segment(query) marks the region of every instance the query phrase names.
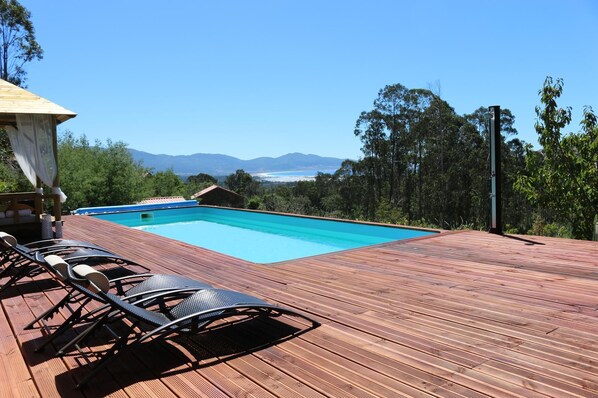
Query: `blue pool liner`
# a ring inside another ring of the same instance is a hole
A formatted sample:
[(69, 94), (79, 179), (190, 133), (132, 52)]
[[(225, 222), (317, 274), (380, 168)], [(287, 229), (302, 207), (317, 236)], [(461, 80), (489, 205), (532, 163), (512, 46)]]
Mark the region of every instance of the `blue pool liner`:
[(195, 200), (187, 200), (183, 201), (164, 203), (142, 204), (122, 205), (114, 206), (92, 207), (79, 208), (72, 213), (76, 215), (88, 215), (112, 213), (117, 213), (135, 211), (158, 210), (162, 209), (179, 208), (183, 207), (198, 206), (198, 202)]

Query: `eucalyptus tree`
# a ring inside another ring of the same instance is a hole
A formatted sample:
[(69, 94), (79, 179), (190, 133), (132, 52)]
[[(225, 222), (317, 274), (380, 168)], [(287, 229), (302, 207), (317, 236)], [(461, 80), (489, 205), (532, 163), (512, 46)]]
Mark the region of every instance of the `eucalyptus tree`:
[(406, 106), (405, 103), (408, 89), (400, 84), (396, 84), (387, 86), (378, 93), (378, 96), (374, 102), (374, 108), (384, 125), (387, 133), (389, 154), (388, 153), (389, 170), (390, 174), (388, 198), (391, 203), (397, 204), (402, 200), (401, 193), (402, 178), (407, 168), (407, 164), (406, 153), (409, 147), (406, 128), (408, 115), (405, 111)]
[(35, 60), (41, 60), (43, 57), (43, 50), (36, 40), (34, 27), (31, 21), (31, 13), (16, 0), (0, 0), (0, 78), (19, 86), (25, 87), (26, 75), (25, 64)]
[(407, 212), (411, 211), (411, 196), (414, 176), (423, 151), (423, 138), (426, 133), (418, 128), (421, 114), (429, 105), (433, 95), (429, 90), (410, 90), (400, 84), (386, 86), (378, 92), (371, 111), (362, 112), (356, 122), (354, 134), (360, 138), (363, 144), (362, 151), (364, 155), (363, 164), (367, 183), (370, 191), (371, 198), (377, 204), (383, 199)]
[[(42, 59), (44, 52), (36, 40), (30, 12), (16, 0), (0, 0), (0, 78), (19, 86), (24, 86), (26, 78), (25, 64), (32, 61)], [(20, 190), (24, 178), (20, 169), (15, 162), (10, 143), (4, 129), (0, 129), (0, 173), (7, 184), (1, 184), (0, 188), (8, 191)]]
[(437, 97), (430, 90), (422, 89), (411, 89), (406, 93), (403, 109), (405, 128), (405, 143), (407, 147), (405, 153), (406, 174), (405, 181), (404, 199), (402, 208), (410, 222), (415, 219), (421, 218), (423, 206), (423, 179), (422, 166), (426, 151), (426, 144), (432, 133), (424, 119), (426, 110), (428, 110)]
[(375, 213), (374, 204), (368, 200), (367, 186), (363, 163), (351, 160), (344, 160), (339, 169), (335, 172), (334, 176), (337, 186), (337, 192), (341, 199), (342, 206), (339, 210), (344, 214), (346, 218), (355, 219), (363, 218), (367, 214)]
[[(383, 119), (383, 115), (377, 110), (373, 110), (368, 112), (362, 112), (356, 123), (354, 134), (360, 138), (363, 145), (361, 149), (365, 157), (361, 161), (365, 170), (366, 184), (367, 188), (368, 198), (373, 204), (377, 204), (386, 192), (388, 176), (389, 143), (387, 135), (386, 126)], [(372, 215), (373, 211), (368, 213)]]
[[(460, 129), (464, 123), (463, 118), (458, 116), (448, 103), (434, 94), (430, 99), (428, 106), (422, 110), (419, 116), (418, 130), (425, 132), (421, 150), (422, 156), (417, 166), (418, 179), (420, 186), (416, 191), (418, 196), (418, 210), (415, 214), (415, 219), (423, 219), (443, 227), (450, 227), (450, 215), (455, 213), (451, 207), (451, 193), (459, 184), (452, 182), (453, 175), (461, 174), (457, 172), (458, 165), (462, 164), (463, 154), (458, 140)], [(462, 179), (463, 173), (458, 177)]]
[[(365, 170), (366, 184), (372, 192), (371, 197), (376, 205), (382, 204), (387, 209), (381, 213), (388, 214), (393, 213), (393, 219), (405, 217), (410, 222), (414, 220), (431, 219), (438, 225), (446, 226), (445, 218), (454, 224), (454, 219), (450, 216), (463, 214), (468, 201), (463, 199), (462, 193), (468, 191), (468, 179), (462, 177), (470, 172), (470, 168), (463, 166), (463, 155), (471, 152), (460, 135), (461, 129), (465, 122), (446, 102), (429, 90), (417, 89), (408, 89), (398, 83), (380, 90), (372, 111), (362, 112), (356, 123), (355, 133), (363, 143), (362, 150), (365, 156), (360, 162)], [(369, 208), (368, 217), (376, 216), (376, 209)]]

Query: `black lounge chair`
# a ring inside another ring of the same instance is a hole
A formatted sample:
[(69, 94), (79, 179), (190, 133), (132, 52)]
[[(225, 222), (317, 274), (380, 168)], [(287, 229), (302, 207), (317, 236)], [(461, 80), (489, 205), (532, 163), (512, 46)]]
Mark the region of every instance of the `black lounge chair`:
[(11, 256), (15, 256), (14, 250), (7, 249), (6, 244), (18, 249), (19, 251), (32, 253), (37, 252), (43, 253), (60, 252), (82, 248), (103, 251), (108, 251), (108, 250), (98, 245), (89, 242), (67, 239), (49, 239), (36, 241), (23, 244), (19, 244), (17, 240), (13, 235), (0, 231), (0, 238), (6, 243), (0, 246), (2, 260), (0, 262), (1, 263), (9, 262)]
[(39, 241), (26, 244), (19, 244), (14, 236), (0, 231), (0, 264), (5, 268), (10, 267), (11, 264), (26, 261), (30, 261), (36, 253), (47, 254), (58, 253), (64, 256), (74, 252), (79, 252), (71, 257), (77, 257), (81, 258), (85, 255), (101, 255), (105, 256), (109, 254), (113, 256), (115, 255), (108, 250), (96, 244), (75, 240), (55, 239)]
[[(32, 249), (43, 249), (55, 247), (82, 247), (103, 250), (108, 250), (103, 247), (94, 243), (85, 241), (69, 239), (57, 238), (47, 239), (30, 242), (22, 244), (22, 246)], [(5, 237), (7, 235), (4, 233)]]
[(16, 240), (11, 239), (4, 234), (0, 234), (0, 249), (4, 251), (4, 256), (0, 263), (4, 267), (0, 271), (0, 278), (10, 275), (10, 279), (0, 287), (0, 292), (11, 286), (24, 277), (42, 269), (47, 269), (44, 262), (36, 259), (36, 254), (60, 254), (68, 262), (74, 264), (85, 262), (96, 263), (111, 263), (122, 266), (136, 266), (147, 271), (148, 268), (138, 263), (106, 250), (92, 244), (83, 244), (79, 246), (58, 245), (41, 248), (30, 248), (18, 244)]
[[(205, 330), (216, 321), (239, 316), (252, 318), (259, 316), (276, 317), (286, 315), (303, 318), (312, 324), (312, 328), (319, 326), (318, 322), (290, 309), (269, 304), (258, 298), (240, 292), (213, 288), (208, 289), (186, 288), (146, 296), (132, 303), (116, 295), (99, 290), (97, 294), (108, 304), (110, 310), (106, 312), (86, 330), (59, 351), (57, 355), (64, 355), (66, 349), (74, 345), (92, 369), (78, 384), (76, 388), (82, 388), (102, 369), (120, 353), (126, 349), (132, 349), (148, 341), (162, 340), (174, 334), (195, 334)], [(92, 363), (85, 352), (79, 345), (93, 332), (101, 327), (105, 327), (124, 318), (128, 319), (131, 324), (124, 334), (119, 335), (109, 328), (116, 341), (100, 358)], [(81, 282), (81, 278), (68, 266), (69, 277)], [(168, 299), (176, 299), (176, 304), (169, 306)], [(150, 303), (154, 306), (150, 309), (145, 307)]]
[[(92, 322), (110, 308), (98, 293), (100, 291), (106, 292), (113, 291), (123, 300), (133, 303), (137, 301), (159, 293), (185, 288), (204, 289), (213, 288), (209, 284), (182, 276), (178, 275), (148, 274), (135, 274), (109, 280), (103, 273), (84, 264), (74, 266), (70, 265), (60, 257), (56, 255), (49, 255), (44, 258), (38, 253), (36, 257), (38, 261), (44, 262), (47, 266), (65, 286), (67, 293), (64, 298), (40, 315), (27, 325), (24, 329), (29, 329), (39, 322), (49, 336), (35, 351), (39, 351), (65, 332), (80, 324)], [(62, 307), (69, 310), (70, 314), (58, 328), (51, 331), (46, 322), (54, 316)], [(93, 300), (105, 305), (83, 314), (83, 310), (86, 304)], [(144, 301), (146, 306), (152, 302)], [(85, 274), (82, 277), (79, 273)]]

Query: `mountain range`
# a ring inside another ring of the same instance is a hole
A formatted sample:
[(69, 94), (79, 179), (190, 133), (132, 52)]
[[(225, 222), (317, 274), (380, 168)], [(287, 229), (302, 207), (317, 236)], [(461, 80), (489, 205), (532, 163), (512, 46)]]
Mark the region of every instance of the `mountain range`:
[(291, 153), (278, 157), (261, 157), (249, 160), (242, 160), (228, 155), (199, 153), (190, 155), (175, 155), (153, 154), (133, 149), (129, 149), (134, 160), (142, 162), (143, 166), (150, 168), (157, 172), (172, 169), (174, 173), (183, 176), (195, 175), (200, 173), (204, 173), (215, 176), (221, 176), (230, 174), (240, 169), (253, 174), (267, 172), (300, 171), (312, 170), (316, 171), (337, 170), (341, 165), (344, 159), (329, 157), (323, 157), (311, 154)]

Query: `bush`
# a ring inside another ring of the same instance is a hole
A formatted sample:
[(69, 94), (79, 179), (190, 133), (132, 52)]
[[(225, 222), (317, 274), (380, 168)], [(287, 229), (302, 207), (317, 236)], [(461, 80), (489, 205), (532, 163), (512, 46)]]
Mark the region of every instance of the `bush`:
[(261, 205), (261, 201), (259, 197), (257, 196), (252, 196), (248, 201), (246, 207), (249, 209), (255, 210), (259, 209)]
[(540, 215), (537, 215), (531, 228), (527, 233), (531, 235), (535, 235), (551, 237), (568, 238), (572, 238), (573, 236), (570, 225), (568, 226), (554, 222), (547, 222), (545, 218)]
[(408, 220), (397, 207), (393, 206), (389, 201), (385, 200), (381, 200), (376, 210), (375, 215), (375, 220), (376, 222), (392, 224), (408, 225)]

